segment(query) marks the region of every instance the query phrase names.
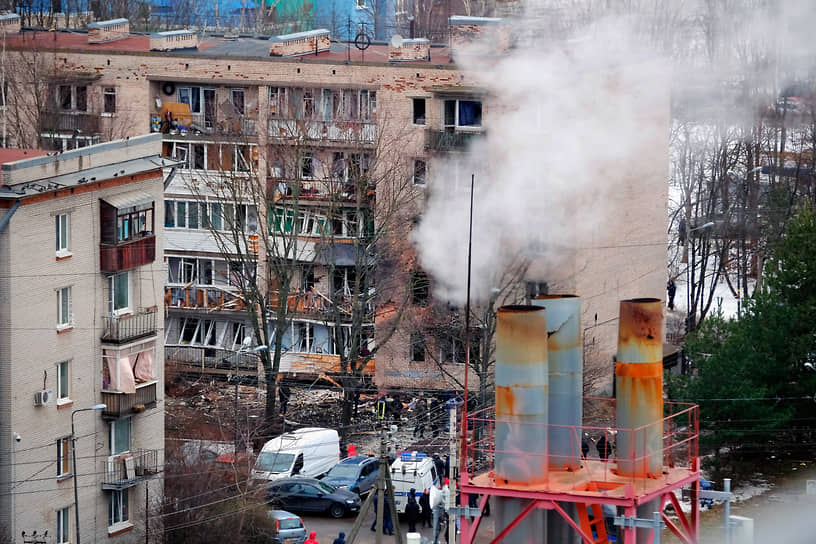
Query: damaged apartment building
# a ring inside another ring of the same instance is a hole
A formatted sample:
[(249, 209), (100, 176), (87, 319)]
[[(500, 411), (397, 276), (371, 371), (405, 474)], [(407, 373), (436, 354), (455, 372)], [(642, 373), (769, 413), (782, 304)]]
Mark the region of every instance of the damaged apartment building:
[[(26, 30), (6, 35), (10, 121), (23, 114), (22, 81), (15, 80), (14, 63), (31, 62), (31, 51), (50, 75), (42, 85), (47, 124), (8, 133), (13, 146), (38, 138), (68, 149), (93, 141), (151, 133), (161, 135), (163, 156), (179, 161), (164, 190), (164, 335), (168, 357), (200, 364), (221, 361), (251, 334), (241, 286), (250, 277), (262, 278), (272, 308), (281, 292), (273, 269), (284, 260), (293, 271), (287, 295), (287, 321), (283, 338), (282, 372), (337, 372), (340, 357), (355, 335), (362, 354), (376, 352), (368, 369), (379, 386), (445, 386), (436, 362), (450, 367), (450, 374), (461, 374), (463, 348), (453, 336), (445, 340), (401, 323), (392, 331), (397, 316), (423, 314), (432, 298), (433, 279), (424, 274), (411, 247), (411, 229), (435, 183), (469, 187), (470, 174), (461, 158), (472, 141), (485, 138), (493, 109), (480, 83), (487, 73), (464, 72), (454, 63), (451, 50), (417, 37), (362, 49), (335, 41), (325, 29), (268, 38), (200, 36), (182, 29), (148, 36), (129, 33), (123, 20), (94, 22), (88, 33)], [(578, 291), (614, 274), (618, 288), (602, 291), (585, 306), (585, 317), (598, 314), (598, 336), (613, 338), (618, 299), (628, 296), (662, 293), (666, 281), (656, 264), (646, 276), (630, 263), (665, 261), (658, 248), (635, 246), (571, 261), (564, 287)], [(633, 177), (633, 191), (648, 210), (665, 209), (664, 177), (660, 172), (666, 149), (660, 149)], [(379, 251), (391, 250), (387, 260), (370, 251), (369, 242), (381, 232), (389, 206), (404, 198), (404, 223), (376, 244)], [(450, 22), (459, 37), (499, 25), (499, 20), (455, 16)], [(665, 231), (665, 216), (649, 215), (636, 227), (650, 233)], [(446, 177), (433, 177), (435, 160), (458, 166)], [(487, 57), (503, 54), (510, 40), (505, 34), (496, 49), (480, 51)], [(617, 230), (598, 238), (598, 247), (607, 247)], [(621, 194), (616, 206), (630, 206), (631, 195)], [(378, 338), (390, 339), (377, 351)]]

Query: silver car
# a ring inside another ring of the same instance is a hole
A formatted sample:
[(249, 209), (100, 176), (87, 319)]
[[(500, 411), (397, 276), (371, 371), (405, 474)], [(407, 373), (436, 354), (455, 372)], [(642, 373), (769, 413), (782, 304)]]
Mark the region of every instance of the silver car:
[(274, 535), (272, 539), (272, 544), (303, 544), (307, 537), (306, 531), (302, 519), (298, 516), (284, 510), (269, 510), (268, 515), (274, 522)]

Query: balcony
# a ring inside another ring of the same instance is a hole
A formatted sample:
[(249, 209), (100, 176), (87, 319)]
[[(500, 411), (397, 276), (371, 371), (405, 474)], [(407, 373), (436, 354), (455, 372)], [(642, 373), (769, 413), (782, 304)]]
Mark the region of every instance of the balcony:
[(114, 344), (124, 344), (138, 339), (155, 335), (157, 330), (156, 320), (157, 308), (151, 308), (149, 309), (140, 309), (137, 313), (128, 315), (116, 316), (104, 316), (105, 321), (103, 333), (101, 340), (104, 342)]
[(151, 450), (142, 449), (108, 457), (107, 467), (102, 479), (102, 490), (122, 490), (136, 485), (158, 474), (160, 470), (158, 450)]
[(96, 134), (100, 132), (100, 115), (75, 112), (44, 112), (41, 117), (42, 132), (75, 132), (85, 134)]
[(157, 381), (151, 381), (136, 385), (136, 392), (131, 394), (118, 391), (102, 390), (102, 402), (107, 406), (102, 412), (102, 417), (109, 420), (122, 418), (143, 412), (148, 409), (156, 407), (157, 398)]
[[(283, 178), (270, 178), (268, 180), (268, 187), (275, 200), (284, 199), (295, 199), (317, 201), (323, 201), (328, 200), (333, 201), (356, 202), (357, 196), (357, 184), (351, 179), (312, 179), (290, 180)], [(364, 187), (366, 201), (361, 204), (367, 205), (375, 195), (375, 188), (372, 184)]]
[(113, 273), (131, 269), (154, 262), (155, 258), (155, 235), (150, 234), (116, 244), (100, 244), (100, 268), (102, 272), (109, 273)]
[(171, 126), (163, 121), (159, 115), (151, 114), (150, 119), (151, 132), (161, 132), (169, 136), (183, 134), (191, 134), (206, 140), (213, 139), (219, 141), (225, 139), (239, 140), (246, 137), (258, 137), (257, 120), (241, 116), (217, 116), (213, 119), (201, 114), (190, 114), (189, 118), (179, 118), (178, 122), (183, 128)]
[(278, 140), (300, 139), (319, 142), (365, 145), (374, 145), (377, 135), (377, 124), (369, 121), (348, 121), (336, 120), (328, 121), (293, 119), (269, 119), (269, 137)]
[(245, 310), (246, 307), (242, 299), (234, 294), (222, 288), (182, 287), (171, 287), (166, 289), (165, 294), (165, 307), (205, 310), (211, 311), (214, 310)]
[(427, 130), (425, 148), (437, 151), (464, 151), (473, 143), (478, 140), (486, 137), (485, 132), (451, 131)]

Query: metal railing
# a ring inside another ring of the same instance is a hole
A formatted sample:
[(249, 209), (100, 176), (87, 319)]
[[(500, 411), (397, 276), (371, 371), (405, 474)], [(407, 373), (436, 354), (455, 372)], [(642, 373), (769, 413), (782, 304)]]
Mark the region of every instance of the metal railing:
[(426, 130), (426, 148), (438, 151), (463, 151), (473, 143), (478, 140), (486, 137), (485, 132), (457, 131)]
[(101, 340), (104, 342), (118, 344), (126, 343), (144, 337), (155, 335), (157, 330), (157, 308), (149, 308), (147, 309), (139, 309), (135, 314), (123, 315), (120, 316), (114, 315), (104, 317), (104, 328)]
[(215, 310), (244, 310), (246, 307), (242, 298), (224, 288), (188, 287), (168, 287), (165, 293), (165, 306), (176, 308), (200, 309)]
[(377, 127), (376, 122), (355, 120), (333, 120), (327, 121), (295, 119), (270, 119), (268, 128), (270, 137), (274, 139), (302, 139), (316, 141), (374, 144), (377, 136)]
[(102, 402), (107, 406), (102, 412), (102, 417), (108, 419), (117, 419), (155, 407), (157, 402), (157, 381), (151, 381), (136, 385), (136, 393), (126, 393), (118, 391), (106, 390), (102, 390)]
[(42, 130), (47, 132), (52, 131), (69, 132), (78, 131), (84, 134), (94, 134), (100, 132), (100, 126), (99, 115), (95, 114), (68, 112), (58, 112), (50, 111), (44, 113), (41, 118)]
[[(464, 457), (467, 461), (466, 477), (471, 485), (490, 488), (525, 489), (543, 492), (591, 492), (602, 491), (609, 496), (623, 497), (630, 493), (649, 493), (655, 485), (671, 485), (691, 479), (698, 473), (699, 411), (698, 405), (664, 402), (664, 419), (633, 429), (615, 428), (615, 399), (584, 398), (584, 421), (593, 423), (579, 427), (537, 423), (524, 423), (507, 416), (496, 417), (492, 407), (468, 415), (468, 430), (474, 437), (466, 446)], [(569, 435), (568, 444), (548, 445), (547, 452), (516, 451), (507, 436), (555, 436), (563, 437)], [(614, 446), (625, 438), (632, 446), (629, 455), (623, 458)], [(575, 458), (580, 459), (580, 470), (558, 470), (559, 466)], [(505, 472), (531, 472), (520, 482), (505, 478)], [(498, 449), (497, 435), (504, 437), (505, 450)], [(563, 459), (553, 454), (553, 450), (564, 451)], [(660, 470), (655, 472), (651, 467), (656, 461)], [(657, 444), (650, 439), (657, 435)]]
[(106, 490), (112, 490), (125, 489), (136, 485), (160, 472), (159, 456), (158, 450), (140, 449), (131, 452), (109, 457), (105, 473), (102, 480), (102, 488)]

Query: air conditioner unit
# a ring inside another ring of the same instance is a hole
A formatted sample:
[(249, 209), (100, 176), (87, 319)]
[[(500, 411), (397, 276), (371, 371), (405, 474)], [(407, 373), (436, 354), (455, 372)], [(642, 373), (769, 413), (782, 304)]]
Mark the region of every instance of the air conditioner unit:
[(34, 402), (35, 406), (39, 406), (48, 404), (52, 397), (52, 390), (43, 390), (35, 393), (34, 398)]

